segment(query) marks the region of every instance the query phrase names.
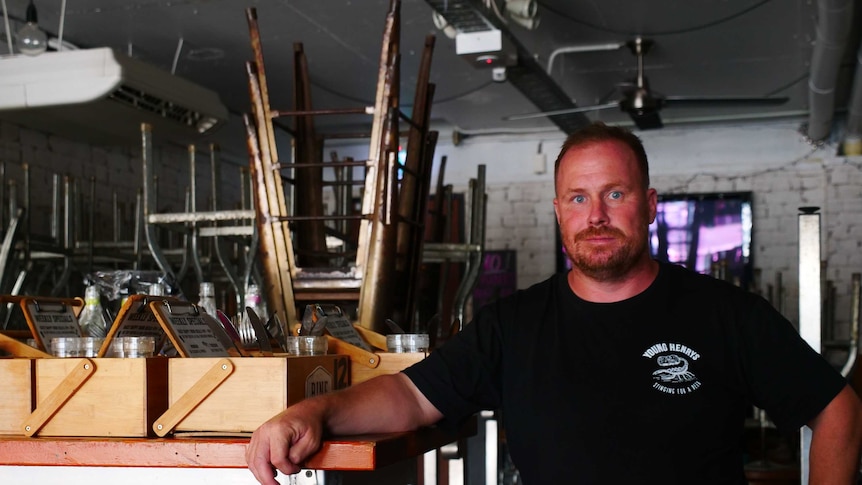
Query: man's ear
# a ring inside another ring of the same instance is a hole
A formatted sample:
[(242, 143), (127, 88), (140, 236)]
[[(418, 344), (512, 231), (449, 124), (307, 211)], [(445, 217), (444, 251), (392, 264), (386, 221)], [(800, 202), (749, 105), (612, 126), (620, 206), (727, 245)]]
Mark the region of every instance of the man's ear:
[(560, 224), (560, 217), (558, 199), (555, 197), (553, 200), (554, 211), (558, 225)]
[(647, 191), (647, 200), (649, 212), (649, 220), (650, 224), (654, 222), (656, 216), (657, 210), (657, 191), (653, 188), (649, 188)]

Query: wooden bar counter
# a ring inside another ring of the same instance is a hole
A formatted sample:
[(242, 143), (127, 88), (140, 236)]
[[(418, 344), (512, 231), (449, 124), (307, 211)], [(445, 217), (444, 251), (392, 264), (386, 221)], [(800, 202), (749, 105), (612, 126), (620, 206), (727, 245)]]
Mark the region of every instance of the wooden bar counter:
[[(35, 466), (182, 467), (189, 468), (246, 468), (245, 454), (248, 438), (171, 437), (158, 439), (138, 438), (64, 438), (0, 436), (0, 465)], [(358, 470), (371, 471), (424, 453), (476, 432), (476, 420), (471, 420), (458, 434), (446, 433), (437, 428), (425, 428), (411, 432), (336, 437), (325, 440), (320, 450), (303, 464), (303, 468), (325, 470)]]

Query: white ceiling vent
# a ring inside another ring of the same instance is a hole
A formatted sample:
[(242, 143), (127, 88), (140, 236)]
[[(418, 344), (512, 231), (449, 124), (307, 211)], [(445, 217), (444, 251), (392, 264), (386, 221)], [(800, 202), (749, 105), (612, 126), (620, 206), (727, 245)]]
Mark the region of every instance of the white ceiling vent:
[(227, 120), (228, 112), (216, 93), (159, 68), (116, 52), (109, 48), (46, 52), (36, 57), (18, 56), (0, 58), (0, 118), (35, 129), (86, 142), (101, 144), (129, 143), (140, 139), (140, 125), (144, 122), (152, 124), (154, 141), (192, 142), (211, 132)]

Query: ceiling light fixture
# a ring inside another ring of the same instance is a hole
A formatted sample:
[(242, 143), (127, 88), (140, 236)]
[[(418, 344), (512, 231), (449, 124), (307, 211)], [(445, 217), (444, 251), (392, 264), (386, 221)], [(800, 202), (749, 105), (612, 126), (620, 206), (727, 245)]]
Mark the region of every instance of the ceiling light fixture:
[(37, 11), (33, 0), (30, 0), (26, 10), (26, 23), (17, 31), (16, 36), (17, 45), (20, 52), (26, 55), (33, 56), (39, 55), (46, 51), (47, 47), (47, 35), (38, 27)]
[(533, 30), (537, 28), (540, 22), (540, 18), (538, 15), (538, 4), (537, 0), (506, 0), (504, 8), (507, 15), (513, 22), (529, 30)]
[(536, 0), (507, 0), (505, 6), (506, 11), (511, 15), (528, 18), (532, 18), (536, 16), (538, 12), (538, 6)]

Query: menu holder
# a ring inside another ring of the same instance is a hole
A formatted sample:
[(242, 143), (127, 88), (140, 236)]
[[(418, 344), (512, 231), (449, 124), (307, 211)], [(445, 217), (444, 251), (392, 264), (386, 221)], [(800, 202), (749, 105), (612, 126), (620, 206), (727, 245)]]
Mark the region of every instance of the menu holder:
[(82, 335), (77, 317), (84, 305), (84, 300), (80, 298), (31, 297), (20, 298), (19, 303), (34, 339), (40, 349), (49, 349), (52, 337), (81, 337)]
[(354, 330), (366, 344), (373, 348), (371, 352), (335, 337), (330, 334), (328, 338), (330, 350), (338, 354), (344, 354), (349, 356), (352, 364), (350, 368), (352, 385), (354, 385), (377, 376), (396, 373), (425, 358), (427, 352), (394, 353), (386, 351), (387, 347), (386, 336), (373, 331), (359, 325), (353, 324)]
[(359, 333), (352, 322), (344, 315), (328, 315), (321, 317), (325, 319), (325, 329), (328, 334), (335, 338), (346, 342), (352, 345), (360, 348), (368, 352), (372, 352), (372, 349)]
[(164, 296), (136, 295), (130, 295), (123, 303), (96, 357), (105, 357), (108, 353), (114, 340), (123, 337), (153, 337), (158, 348), (159, 343), (165, 339), (165, 332), (148, 305), (151, 301), (158, 300), (181, 301), (175, 298)]
[(148, 306), (181, 357), (239, 357), (240, 353), (235, 348), (230, 338), (215, 318), (205, 312), (200, 310), (198, 306), (189, 302), (160, 299), (149, 303)]

